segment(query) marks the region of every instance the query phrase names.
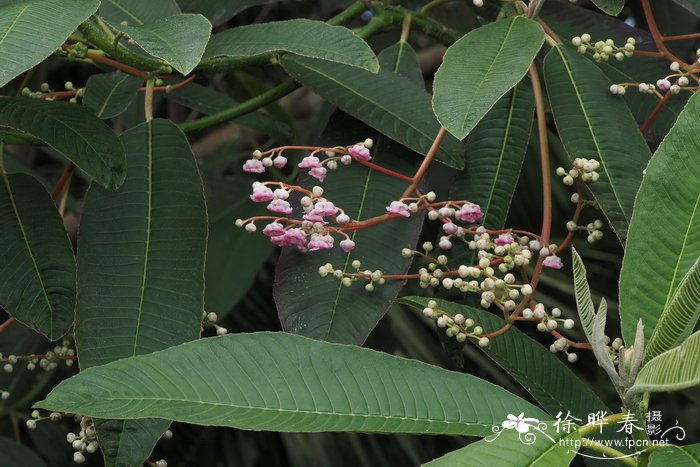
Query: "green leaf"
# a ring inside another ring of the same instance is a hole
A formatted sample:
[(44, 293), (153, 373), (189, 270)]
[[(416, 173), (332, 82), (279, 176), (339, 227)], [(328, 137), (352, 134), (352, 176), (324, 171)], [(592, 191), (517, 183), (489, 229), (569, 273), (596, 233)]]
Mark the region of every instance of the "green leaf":
[(575, 294), (576, 303), (579, 317), (583, 326), (583, 330), (589, 342), (593, 341), (593, 330), (595, 319), (595, 308), (592, 300), (590, 288), (588, 282), (586, 269), (576, 249), (572, 247), (572, 264)]
[[(406, 79), (387, 71), (381, 70), (376, 74), (345, 65), (304, 57), (286, 55), (281, 58), (282, 65), (294, 78), (346, 112), (387, 136), (420, 154), (426, 154), (441, 127), (430, 109), (430, 94), (417, 88)], [(462, 168), (464, 164), (464, 149), (460, 142), (448, 135), (438, 151), (436, 159), (452, 167)]]
[(628, 390), (630, 395), (646, 392), (666, 392), (689, 388), (700, 384), (700, 331), (693, 334), (680, 345), (653, 358), (642, 367), (638, 374), (634, 385)]
[(153, 22), (163, 18), (181, 13), (180, 9), (175, 0), (151, 0), (147, 1), (139, 0), (101, 0), (100, 13), (106, 20), (115, 25), (125, 22), (130, 25), (141, 25)]
[(642, 178), (642, 172), (652, 155), (625, 103), (609, 92), (610, 82), (595, 65), (574, 51), (559, 45), (548, 53), (544, 65), (544, 71), (550, 103), (559, 134), (567, 152), (572, 159), (577, 158), (595, 159), (600, 163), (599, 180), (589, 186), (610, 224), (624, 246), (635, 197)]
[(45, 188), (33, 177), (23, 174), (1, 175), (0, 198), (0, 271), (0, 303), (5, 310), (17, 319), (43, 334), (50, 340), (56, 340), (67, 332), (73, 323), (73, 310), (75, 302), (75, 264), (71, 245), (58, 212)]
[(646, 347), (645, 357), (647, 360), (678, 345), (691, 334), (700, 316), (700, 259), (699, 257), (683, 278), (670, 301), (662, 313)]
[(674, 0), (675, 4), (676, 3), (695, 15), (700, 17), (700, 0)]
[(593, 0), (594, 4), (608, 15), (615, 16), (619, 14), (622, 10), (625, 4), (625, 0)]
[(401, 41), (382, 50), (378, 56), (379, 65), (382, 70), (391, 72), (397, 75), (405, 78), (415, 85), (423, 89), (425, 88), (422, 72), (418, 62), (417, 54), (408, 42)]
[(147, 53), (165, 61), (184, 75), (190, 73), (202, 58), (205, 49), (209, 40), (212, 26), (204, 16), (197, 14), (179, 14), (162, 18), (142, 25), (126, 26), (118, 24), (115, 27), (126, 34)]
[[(76, 341), (81, 369), (104, 364), (110, 361), (151, 352), (199, 338), (203, 308), (204, 285), (203, 281), (207, 223), (202, 184), (185, 136), (169, 120), (156, 120), (136, 126), (123, 133), (122, 138), (128, 157), (128, 176), (123, 186), (114, 193), (93, 185), (90, 189), (83, 207), (78, 255), (78, 295), (76, 311)], [(152, 447), (167, 427), (167, 421), (138, 421), (119, 426), (111, 422), (98, 422), (97, 431), (105, 450), (106, 462), (118, 464), (139, 464), (148, 456)]]
[(37, 467), (45, 467), (46, 464), (35, 452), (24, 445), (4, 436), (0, 436), (0, 464), (4, 467), (24, 467), (28, 466)]
[(98, 118), (105, 119), (114, 117), (125, 111), (131, 103), (138, 92), (144, 80), (126, 73), (116, 72), (114, 73), (97, 74), (90, 77), (87, 82), (83, 99), (83, 105), (93, 111)]
[(700, 256), (700, 186), (697, 182), (700, 177), (700, 167), (697, 163), (697, 155), (700, 151), (700, 140), (697, 133), (697, 123), (700, 118), (700, 100), (696, 94), (690, 100), (673, 128), (656, 151), (647, 168), (638, 194), (620, 279), (620, 315), (622, 331), (625, 342), (632, 342), (637, 321), (642, 318), (645, 325), (645, 335), (648, 340), (663, 310), (667, 308), (683, 277)]
[[(350, 273), (357, 272), (350, 266), (355, 259), (360, 260), (363, 270), (382, 270), (397, 274), (407, 273), (412, 259), (402, 258), (402, 248), (415, 248), (423, 218), (422, 212), (407, 219), (401, 218), (380, 223), (371, 228), (353, 231), (349, 233), (356, 246), (352, 253), (345, 253), (337, 246), (331, 250), (302, 253), (292, 248), (284, 248), (279, 258), (275, 276), (274, 296), (283, 330), (322, 340), (344, 343), (361, 344), (380, 320), (403, 285), (401, 281), (388, 279), (371, 293), (363, 290), (367, 280), (358, 280), (349, 287), (343, 286), (339, 280), (331, 277), (320, 277), (318, 271), (320, 266), (331, 263), (335, 269)], [(406, 186), (404, 182), (355, 163), (330, 173), (324, 184), (324, 196), (341, 208), (354, 220), (363, 220), (386, 213), (386, 206), (399, 195)], [(414, 158), (408, 150), (342, 114), (336, 116), (330, 130), (325, 131), (324, 140), (331, 146), (355, 143), (369, 137), (373, 138), (372, 161), (397, 172), (409, 174), (415, 171)]]
[(33, 67), (51, 55), (78, 26), (95, 12), (99, 4), (99, 0), (76, 0), (68, 5), (63, 0), (31, 0), (0, 6), (0, 56), (3, 62), (0, 72), (0, 88), (21, 73)]
[[(522, 434), (513, 429), (502, 429), (498, 436), (494, 435), (470, 444), (465, 447), (449, 453), (423, 465), (427, 467), (482, 467), (487, 464), (502, 467), (556, 467), (567, 466), (572, 461), (578, 450), (573, 444), (566, 444), (578, 442), (580, 438), (577, 431), (568, 434), (563, 430), (556, 430), (553, 424), (549, 423), (549, 427), (539, 430), (533, 426), (528, 433)], [(524, 415), (529, 418), (529, 413)]]
[(88, 416), (128, 419), (140, 417), (163, 417), (187, 423), (233, 427), (242, 429), (305, 432), (330, 431), (352, 431), (390, 433), (452, 434), (485, 436), (510, 413), (526, 412), (529, 416), (545, 418), (544, 412), (501, 388), (471, 375), (452, 372), (417, 361), (405, 359), (359, 347), (322, 342), (286, 333), (259, 332), (203, 339), (159, 352), (114, 362), (87, 370), (59, 384), (37, 407), (53, 410), (81, 413)]
[(662, 449), (653, 450), (649, 458), (649, 467), (677, 467), (700, 466), (700, 444), (695, 444), (691, 445), (679, 446), (670, 445)]
[[(551, 416), (555, 417), (561, 411), (565, 413), (569, 410), (573, 416), (584, 419), (588, 414), (601, 410), (605, 411), (609, 410), (603, 401), (578, 378), (570, 368), (541, 344), (529, 337), (517, 328), (513, 327), (505, 333), (490, 340), (489, 346), (482, 349), (484, 353), (518, 381)], [(438, 308), (452, 316), (458, 313), (475, 321), (476, 325), (482, 326), (486, 332), (493, 332), (506, 324), (502, 319), (486, 311), (460, 304), (437, 299), (433, 299), (438, 303)], [(399, 303), (403, 303), (422, 310), (430, 299), (426, 297), (411, 296), (399, 298)]]
[(345, 64), (375, 72), (380, 68), (376, 57), (367, 43), (350, 30), (342, 26), (334, 26), (324, 22), (305, 19), (293, 19), (291, 20), (241, 26), (213, 35), (206, 49), (204, 58), (225, 57), (246, 58), (271, 53), (289, 53), (300, 56), (326, 60), (331, 62)]
[(115, 189), (123, 182), (125, 175), (125, 158), (123, 148), (116, 134), (103, 122), (86, 109), (80, 106), (63, 102), (49, 102), (39, 99), (23, 97), (0, 100), (0, 124), (29, 134), (42, 140), (64, 155), (95, 181), (110, 189)]
[(215, 27), (228, 21), (240, 12), (253, 6), (272, 3), (272, 0), (207, 0), (205, 3), (200, 0), (176, 0), (183, 12), (188, 13), (199, 13), (205, 16)]
[(433, 102), (433, 107), (439, 121), (449, 132), (459, 139), (465, 138), (501, 97), (518, 83), (526, 73), (544, 40), (544, 32), (538, 23), (522, 17), (515, 17), (477, 28), (460, 39), (447, 50), (442, 63), (435, 76)]

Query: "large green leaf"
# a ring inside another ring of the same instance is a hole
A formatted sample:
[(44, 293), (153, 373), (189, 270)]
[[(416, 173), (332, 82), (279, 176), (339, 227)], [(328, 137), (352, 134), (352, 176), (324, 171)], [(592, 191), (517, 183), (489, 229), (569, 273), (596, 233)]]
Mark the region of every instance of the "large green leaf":
[[(81, 370), (118, 359), (151, 352), (198, 338), (203, 310), (204, 285), (203, 281), (207, 223), (202, 184), (193, 157), (183, 133), (167, 120), (155, 120), (127, 130), (121, 137), (128, 155), (128, 178), (117, 192), (109, 192), (94, 185), (88, 192), (83, 210), (78, 253), (78, 294), (76, 314), (76, 342)], [(167, 426), (168, 421), (98, 422), (97, 431), (105, 450), (106, 462), (117, 464), (142, 463)]]
[(401, 41), (382, 50), (378, 56), (379, 64), (384, 71), (389, 71), (397, 75), (405, 78), (415, 85), (423, 89), (425, 88), (422, 72), (418, 62), (418, 58), (415, 51), (408, 42)]
[(190, 13), (199, 13), (207, 17), (214, 26), (224, 23), (240, 12), (253, 6), (270, 3), (274, 0), (207, 0), (205, 3), (200, 0), (176, 0), (183, 12)]
[(615, 16), (619, 14), (624, 6), (626, 0), (593, 0), (593, 3), (604, 12), (609, 15)]
[(575, 298), (579, 317), (585, 334), (590, 343), (593, 339), (593, 330), (595, 319), (595, 308), (592, 300), (590, 288), (588, 282), (586, 269), (581, 258), (576, 249), (572, 247), (572, 264), (575, 294)]
[[(493, 360), (521, 384), (550, 415), (554, 417), (561, 411), (565, 413), (569, 410), (573, 416), (583, 419), (590, 413), (608, 410), (604, 402), (577, 377), (564, 363), (545, 347), (516, 328), (512, 328), (507, 332), (492, 339), (488, 347), (482, 348), (487, 356)], [(502, 327), (505, 323), (502, 319), (486, 311), (460, 304), (436, 299), (439, 309), (453, 316), (458, 313), (473, 320), (487, 332), (492, 332)], [(423, 297), (403, 297), (398, 301), (423, 310), (430, 298)]]
[[(431, 111), (429, 94), (419, 89), (405, 78), (400, 77), (389, 71), (380, 70), (377, 74), (345, 65), (304, 57), (285, 55), (281, 61), (285, 69), (296, 79), (341, 109), (368, 125), (420, 154), (426, 154), (441, 127)], [(437, 154), (438, 160), (455, 168), (462, 168), (464, 164), (464, 150), (460, 142), (448, 135), (443, 142)]]
[(525, 74), (544, 41), (544, 32), (538, 23), (522, 17), (514, 17), (507, 20), (500, 21), (478, 28), (464, 36), (448, 49), (436, 74), (434, 84), (433, 107), (439, 121), (449, 132), (459, 139), (465, 138), (501, 97), (519, 82)]
[(666, 392), (689, 388), (700, 384), (700, 331), (693, 334), (680, 345), (653, 358), (642, 367), (637, 376), (635, 383), (629, 391), (629, 395), (647, 392)]
[(141, 25), (159, 20), (159, 19), (181, 13), (178, 5), (175, 0), (151, 0), (147, 1), (139, 0), (102, 0), (100, 6), (100, 14), (111, 23), (118, 25), (123, 22), (125, 22), (130, 25)]
[(546, 428), (538, 429), (535, 422), (529, 422), (533, 425), (527, 433), (520, 433), (514, 429), (504, 429), (498, 434), (470, 444), (465, 447), (447, 454), (423, 465), (427, 467), (481, 467), (488, 465), (503, 467), (560, 467), (569, 465), (578, 451), (572, 444), (581, 438), (575, 430), (570, 435), (563, 430), (557, 430), (551, 422)]
[(204, 58), (227, 57), (245, 58), (270, 53), (291, 53), (295, 55), (320, 59), (366, 69), (372, 72), (378, 71), (379, 65), (376, 57), (369, 46), (358, 36), (344, 26), (334, 26), (324, 22), (305, 19), (293, 19), (291, 20), (241, 26), (213, 35), (206, 49)]
[(414, 360), (409, 360), (354, 346), (326, 343), (286, 333), (260, 332), (203, 339), (159, 352), (122, 360), (87, 370), (59, 384), (37, 407), (84, 414), (95, 417), (117, 417), (124, 419), (143, 417), (161, 417), (194, 424), (224, 426), (255, 430), (294, 431), (353, 431), (391, 433), (451, 434), (486, 436), (510, 414), (525, 412), (530, 416), (545, 419), (546, 413), (499, 387), (470, 375), (452, 372)]
[(615, 233), (624, 245), (630, 220), (635, 196), (641, 182), (642, 174), (651, 154), (627, 106), (609, 92), (610, 82), (594, 64), (569, 48), (557, 46), (548, 53), (544, 65), (545, 78), (550, 102), (559, 134), (570, 158), (595, 158), (600, 164), (600, 179), (589, 186)]
[(51, 102), (25, 97), (0, 100), (0, 125), (16, 129), (41, 139), (64, 155), (89, 176), (102, 185), (110, 189), (115, 189), (123, 182), (125, 175), (125, 159), (123, 147), (115, 133), (103, 122), (96, 117), (88, 110), (80, 106), (63, 102)]
[(83, 99), (83, 105), (93, 111), (97, 117), (104, 119), (115, 117), (125, 111), (131, 103), (138, 92), (144, 80), (127, 73), (116, 72), (114, 73), (97, 74), (90, 77), (87, 82)]
[(178, 14), (159, 19), (142, 25), (115, 25), (119, 30), (129, 35), (133, 41), (149, 54), (165, 61), (182, 74), (188, 74), (200, 61), (209, 40), (212, 26), (204, 16), (197, 14)]
[(668, 306), (682, 278), (700, 256), (700, 183), (700, 166), (697, 162), (697, 155), (700, 151), (700, 138), (697, 131), (697, 123), (700, 118), (700, 100), (696, 94), (690, 100), (673, 128), (664, 140), (649, 163), (636, 202), (620, 279), (620, 314), (623, 337), (628, 344), (632, 342), (637, 321), (642, 317), (645, 327), (645, 337), (649, 338), (663, 310)]
[[(280, 319), (284, 330), (318, 339), (344, 343), (362, 344), (387, 310), (403, 285), (401, 281), (387, 279), (385, 285), (376, 285), (374, 292), (364, 291), (365, 280), (359, 280), (346, 288), (338, 279), (318, 276), (319, 267), (330, 262), (334, 268), (349, 273), (357, 272), (350, 266), (355, 259), (361, 261), (363, 270), (381, 270), (389, 274), (405, 274), (412, 260), (401, 257), (402, 248), (415, 248), (423, 218), (422, 212), (407, 219), (401, 218), (383, 222), (370, 228), (348, 232), (357, 245), (351, 253), (345, 253), (337, 246), (331, 250), (301, 253), (292, 248), (284, 248), (277, 264), (274, 293)], [(406, 183), (357, 164), (339, 167), (336, 172), (330, 172), (324, 184), (324, 196), (343, 209), (354, 220), (363, 220), (386, 213), (386, 207), (406, 188)], [(411, 174), (416, 168), (412, 162), (416, 160), (408, 150), (344, 115), (338, 115), (323, 137), (330, 145), (351, 144), (371, 136), (375, 141), (372, 151), (373, 162), (401, 173)]]
[(0, 464), (4, 467), (24, 467), (28, 466), (37, 467), (45, 467), (46, 463), (31, 449), (23, 444), (9, 438), (0, 435)]
[(75, 301), (75, 264), (71, 245), (58, 212), (45, 188), (33, 177), (24, 174), (2, 175), (0, 177), (0, 251), (0, 303), (8, 313), (44, 335), (50, 340), (56, 340), (67, 332), (73, 323), (73, 312)]
[(0, 68), (0, 88), (24, 71), (33, 67), (51, 55), (78, 26), (98, 9), (99, 0), (76, 0), (68, 4), (62, 0), (29, 0), (0, 6), (0, 56), (3, 62)]
[(671, 445), (665, 448), (652, 451), (649, 457), (649, 467), (677, 467), (700, 466), (700, 444), (692, 444), (694, 445), (677, 446)]
[(662, 313), (646, 347), (645, 359), (650, 359), (661, 353), (678, 345), (691, 334), (700, 316), (700, 258), (699, 258), (685, 275), (667, 306)]

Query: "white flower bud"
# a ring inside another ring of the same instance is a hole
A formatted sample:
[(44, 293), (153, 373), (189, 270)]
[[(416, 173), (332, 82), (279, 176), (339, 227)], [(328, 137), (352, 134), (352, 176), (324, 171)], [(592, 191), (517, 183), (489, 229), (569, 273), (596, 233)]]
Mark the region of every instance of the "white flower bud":
[(575, 325), (575, 323), (573, 319), (566, 319), (564, 322), (564, 328), (567, 329), (572, 329)]
[(74, 463), (79, 464), (81, 464), (85, 462), (85, 458), (83, 454), (79, 451), (78, 451), (74, 453), (73, 458)]
[(571, 42), (572, 42), (573, 45), (577, 47), (581, 45), (582, 44), (582, 40), (581, 37), (577, 36), (573, 38)]
[(262, 152), (259, 150), (255, 150), (254, 152), (253, 150), (252, 157), (255, 159), (260, 159), (262, 156)]
[(677, 61), (673, 61), (670, 65), (669, 67), (671, 71), (675, 72), (679, 71), (680, 67), (680, 65)]
[(226, 328), (219, 326), (216, 327), (216, 332), (217, 336), (222, 336), (226, 335), (228, 331), (227, 330)]
[(372, 148), (373, 144), (373, 140), (371, 138), (367, 138), (363, 143), (364, 146), (368, 149)]
[(489, 344), (490, 343), (489, 338), (485, 337), (483, 337), (479, 339), (478, 344), (481, 347), (487, 347)]
[(254, 232), (258, 229), (257, 228), (254, 223), (249, 223), (245, 225), (245, 230), (248, 232)]
[(567, 360), (571, 363), (573, 363), (577, 361), (577, 354), (573, 353), (569, 353), (567, 357)]

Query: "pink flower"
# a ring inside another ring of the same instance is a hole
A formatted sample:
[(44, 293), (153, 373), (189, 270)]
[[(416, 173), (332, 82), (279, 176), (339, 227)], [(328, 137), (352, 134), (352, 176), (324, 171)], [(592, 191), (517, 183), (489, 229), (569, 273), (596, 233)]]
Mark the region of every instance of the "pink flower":
[(287, 161), (286, 157), (279, 155), (281, 156), (278, 156), (272, 161), (274, 166), (277, 168), (282, 168), (286, 165)]
[(273, 199), (267, 207), (268, 210), (274, 212), (286, 214), (292, 214), (292, 209), (288, 201), (277, 199)]
[(291, 228), (293, 229), (286, 230), (283, 235), (274, 236), (270, 238), (271, 243), (277, 246), (284, 247), (292, 246), (296, 246), (300, 251), (305, 252), (307, 251), (306, 246), (306, 235), (301, 229), (297, 228)]
[(355, 242), (349, 239), (344, 240), (340, 242), (340, 247), (344, 252), (348, 253), (354, 249), (355, 247)]
[(494, 240), (494, 244), (499, 245), (504, 245), (513, 243), (514, 241), (511, 235), (509, 234), (501, 234), (495, 239)]
[(248, 159), (243, 166), (243, 171), (251, 173), (265, 173), (265, 168), (263, 164), (260, 160), (256, 159)]
[(410, 216), (410, 211), (409, 213), (408, 207), (405, 203), (398, 201), (392, 201), (390, 205), (385, 209), (390, 213), (400, 214), (401, 216), (408, 217)]
[(308, 246), (309, 251), (315, 251), (321, 249), (329, 249), (333, 247), (333, 238), (327, 235), (323, 236), (316, 235), (312, 237), (311, 241), (309, 241)]
[(276, 237), (284, 235), (285, 231), (283, 225), (277, 222), (272, 223), (268, 224), (263, 228), (262, 232), (267, 236), (272, 237)]
[(311, 176), (317, 179), (322, 182), (325, 180), (327, 169), (322, 167), (317, 167), (319, 168), (313, 168), (307, 173)]
[(317, 222), (326, 223), (323, 217), (331, 216), (335, 215), (338, 211), (338, 207), (335, 207), (333, 203), (328, 201), (318, 201), (314, 206), (312, 210), (303, 216), (303, 219), (313, 222)]
[(322, 166), (319, 159), (317, 157), (313, 156), (308, 156), (304, 158), (301, 161), (298, 165), (299, 168), (307, 168), (311, 169), (316, 168), (321, 168)]
[(546, 257), (544, 261), (543, 262), (543, 266), (546, 267), (559, 270), (563, 268), (563, 263), (560, 257), (559, 257), (555, 255), (551, 255), (551, 256)]
[(451, 222), (448, 222), (443, 224), (443, 229), (446, 233), (450, 235), (455, 234), (458, 230), (458, 226)]
[(659, 79), (656, 84), (659, 89), (664, 92), (669, 90), (671, 86), (671, 84), (669, 80), (664, 78), (665, 79)]
[(479, 205), (470, 203), (464, 205), (455, 213), (455, 217), (459, 220), (469, 223), (475, 223), (479, 221), (483, 216), (483, 212), (481, 210)]
[(357, 144), (347, 149), (350, 156), (352, 156), (359, 160), (366, 161), (371, 160), (370, 151), (363, 144)]
[(250, 196), (250, 199), (255, 202), (264, 202), (272, 200), (274, 198), (274, 194), (272, 190), (266, 186), (261, 184), (254, 187), (253, 192)]

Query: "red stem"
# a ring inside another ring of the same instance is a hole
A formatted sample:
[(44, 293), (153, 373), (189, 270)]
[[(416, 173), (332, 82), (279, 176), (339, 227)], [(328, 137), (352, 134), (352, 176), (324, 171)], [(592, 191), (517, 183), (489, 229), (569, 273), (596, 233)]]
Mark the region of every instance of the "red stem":
[(3, 332), (17, 320), (13, 317), (10, 317), (0, 325), (0, 333)]
[(640, 128), (640, 130), (642, 133), (646, 131), (654, 120), (662, 108), (671, 96), (671, 92), (669, 90), (659, 102), (642, 125)]
[(71, 161), (66, 167), (64, 171), (56, 184), (52, 190), (51, 197), (55, 202), (60, 193), (62, 192), (65, 186), (69, 181), (76, 166)]

